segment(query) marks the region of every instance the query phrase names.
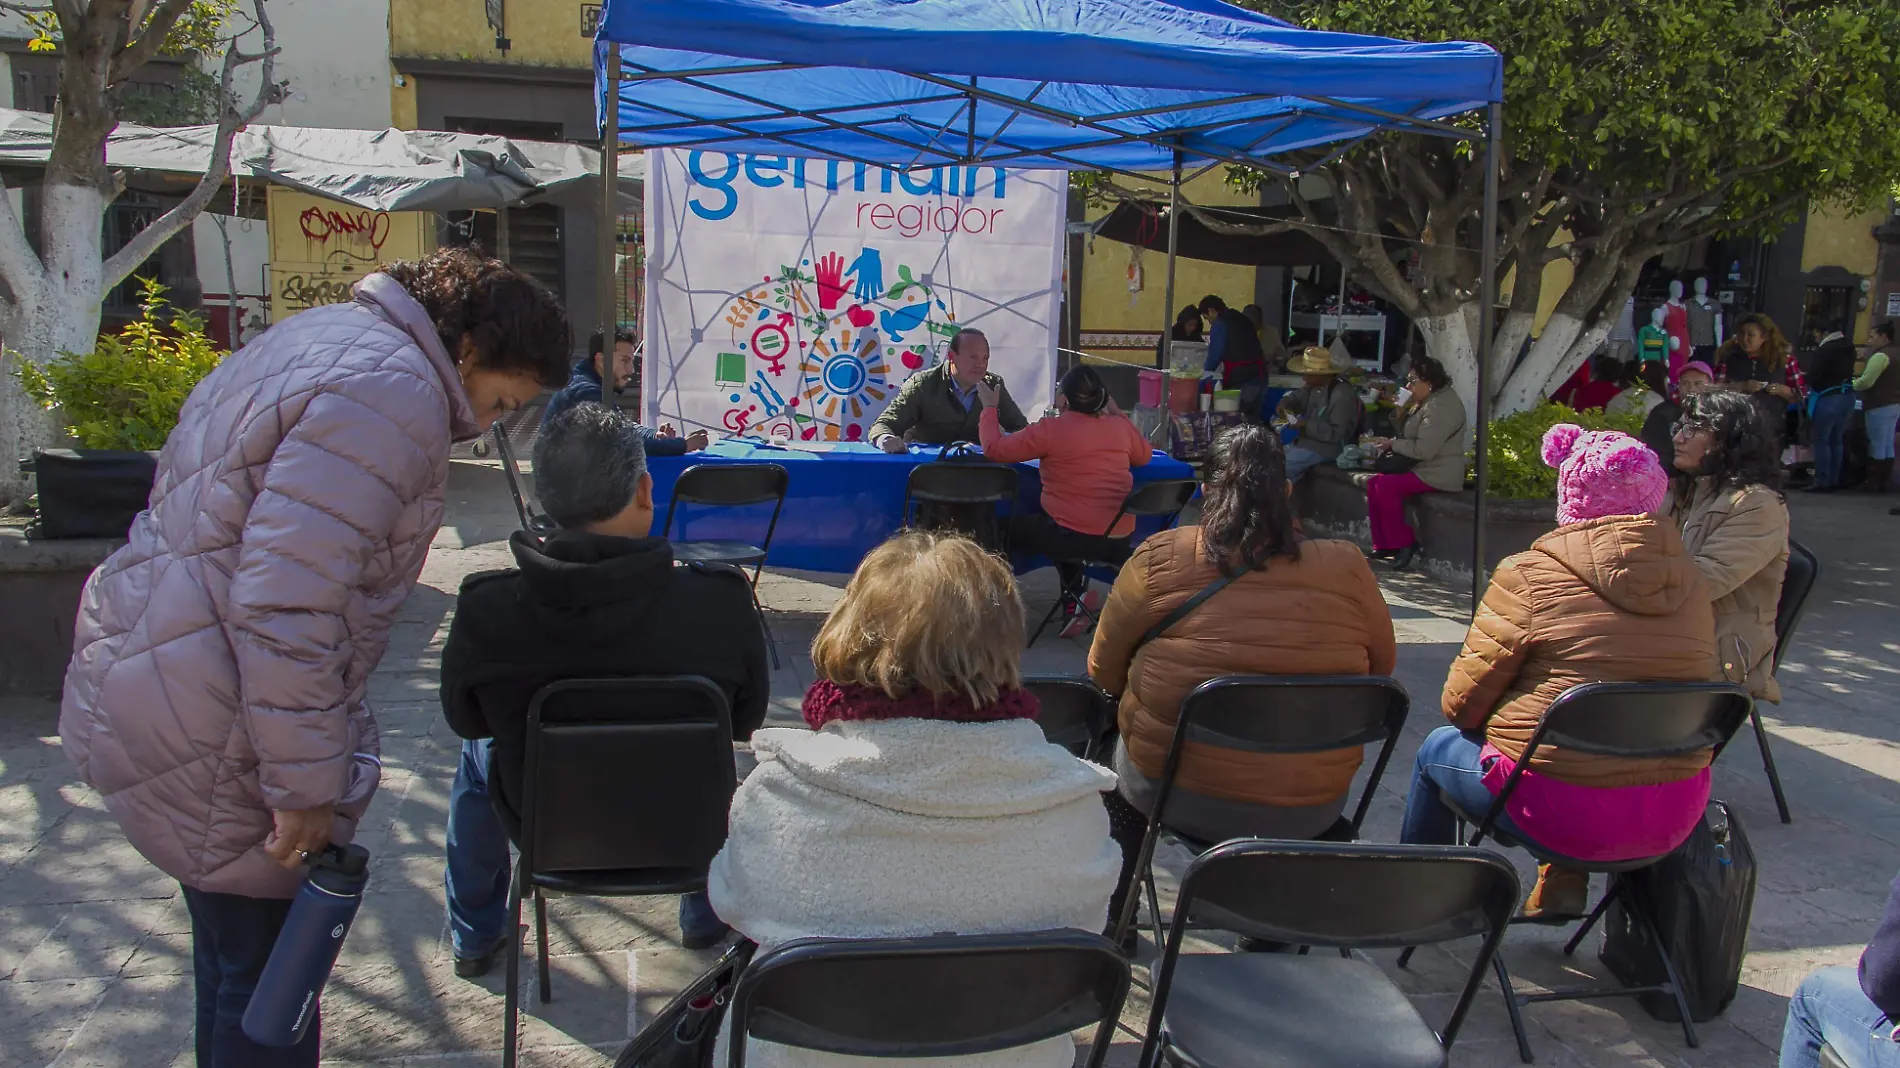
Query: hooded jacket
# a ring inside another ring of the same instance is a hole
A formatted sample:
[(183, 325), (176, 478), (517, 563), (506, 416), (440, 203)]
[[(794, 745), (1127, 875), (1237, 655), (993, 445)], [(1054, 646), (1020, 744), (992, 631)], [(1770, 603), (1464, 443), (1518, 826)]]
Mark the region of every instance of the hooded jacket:
[(464, 739), (493, 738), (491, 782), (504, 823), (518, 833), (529, 703), (541, 686), (562, 679), (686, 674), (707, 677), (723, 690), (730, 704), (735, 740), (747, 739), (765, 718), (769, 692), (766, 646), (744, 574), (726, 565), (676, 565), (669, 541), (656, 537), (630, 539), (563, 530), (541, 545), (521, 531), (511, 537), (517, 569), (474, 574), (464, 580), (443, 652), (440, 701), (450, 727)]
[(354, 300), (300, 312), (230, 356), (192, 391), (163, 450), (148, 509), (136, 516), (124, 545), (89, 578), (82, 596), (60, 718), (62, 744), (83, 780), (96, 788), (136, 849), (166, 873), (199, 890), (266, 898), (292, 897), (303, 876), (280, 867), (260, 848), (273, 827), (271, 811), (337, 805), (332, 841), (347, 843), (379, 780), (378, 736), (365, 697), (369, 676), (383, 656), (392, 622), (411, 590), (443, 515), (450, 445), (479, 433), (459, 372), (423, 308), (389, 276), (377, 272), (357, 283)]
[[(1146, 631), (1220, 575), (1206, 554), (1199, 527), (1180, 527), (1149, 537), (1121, 570), (1103, 610), (1089, 657), (1090, 676), (1108, 692), (1120, 694), (1119, 725), (1130, 758), (1143, 775), (1160, 777), (1183, 699), (1199, 684), (1222, 675), (1387, 675), (1394, 669), (1396, 650), (1392, 620), (1367, 561), (1355, 545), (1338, 540), (1301, 541), (1298, 561), (1275, 556), (1267, 567), (1241, 576), (1145, 646), (1135, 647)], [(1295, 808), (1343, 802), (1364, 755), (1360, 748), (1301, 754), (1252, 753), (1189, 744), (1178, 772), (1180, 784), (1190, 791), (1230, 800)]]
[[(1101, 931), (1121, 863), (1100, 794), (1115, 787), (1115, 775), (1048, 743), (1032, 719), (968, 723), (907, 719), (832, 722), (820, 731), (768, 728), (753, 737), (759, 766), (739, 787), (732, 804), (728, 839), (709, 869), (709, 894), (718, 915), (765, 949), (799, 937), (893, 937), (1038, 931), (1062, 927)], [(1070, 1038), (1061, 1036), (1037, 1044), (954, 1061), (962, 1068), (1070, 1068), (1076, 1056)], [(746, 1060), (763, 1068), (885, 1064), (753, 1041)]]
[[(1563, 692), (1582, 683), (1622, 681), (1708, 681), (1715, 673), (1715, 625), (1707, 585), (1671, 523), (1649, 516), (1610, 516), (1558, 528), (1499, 565), (1443, 690), (1443, 713), (1452, 724), (1467, 730), (1482, 728), (1489, 742), (1513, 761), (1519, 760), (1544, 711)], [(1706, 750), (1657, 762), (1570, 752), (1544, 744), (1533, 757), (1532, 770), (1563, 782), (1594, 787), (1656, 784), (1686, 779), (1711, 763)]]

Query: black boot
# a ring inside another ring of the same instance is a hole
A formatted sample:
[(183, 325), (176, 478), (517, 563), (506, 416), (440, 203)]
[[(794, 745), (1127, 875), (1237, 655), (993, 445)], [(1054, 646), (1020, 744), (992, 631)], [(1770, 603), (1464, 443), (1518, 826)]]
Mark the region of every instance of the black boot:
[(1415, 543), (1398, 551), (1392, 563), (1392, 570), (1397, 571), (1404, 571), (1409, 569), (1419, 554), (1419, 546)]

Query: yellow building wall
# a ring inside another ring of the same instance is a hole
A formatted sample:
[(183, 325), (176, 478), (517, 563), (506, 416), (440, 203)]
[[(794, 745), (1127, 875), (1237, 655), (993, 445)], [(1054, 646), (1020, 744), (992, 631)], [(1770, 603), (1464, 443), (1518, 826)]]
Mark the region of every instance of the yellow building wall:
[[(1805, 273), (1823, 267), (1838, 267), (1870, 281), (1877, 273), (1878, 245), (1871, 231), (1886, 221), (1886, 212), (1879, 210), (1857, 213), (1849, 213), (1823, 206), (1811, 206), (1807, 216), (1803, 242), (1801, 270)], [(1883, 316), (1866, 314), (1866, 308), (1856, 318), (1856, 343), (1866, 343), (1870, 325)]]
[(1870, 231), (1885, 221), (1885, 211), (1848, 214), (1837, 214), (1823, 207), (1811, 207), (1806, 220), (1801, 269), (1804, 273), (1826, 266), (1837, 266), (1855, 274), (1870, 277), (1876, 273), (1877, 244)]
[(410, 130), (416, 129), (419, 123), (417, 94), (414, 81), (406, 76), (398, 74), (392, 78), (391, 93), (392, 97), (391, 122), (396, 129)]
[(479, 0), (391, 0), (389, 22), (391, 55), (482, 62), (568, 67), (590, 67), (593, 42), (581, 34), (584, 8), (599, 6), (574, 0), (505, 0), (504, 20), (511, 47), (506, 54), (495, 48), (495, 33), (486, 20), (485, 5)]
[[(1103, 238), (1085, 239), (1082, 258), (1071, 268), (1081, 270), (1080, 303), (1080, 328), (1083, 333), (1129, 332), (1156, 335), (1173, 322), (1173, 312), (1164, 308), (1167, 279), (1167, 255)], [(1184, 259), (1177, 260), (1175, 309), (1198, 302), (1204, 295), (1217, 294), (1236, 310), (1254, 301), (1257, 268)], [(1259, 199), (1225, 184), (1219, 168), (1183, 185), (1183, 196), (1192, 203), (1206, 205), (1256, 206)], [(1154, 366), (1153, 351), (1082, 347), (1088, 355), (1120, 362)], [(1143, 289), (1131, 295), (1127, 271), (1132, 255), (1138, 251), (1143, 269)], [(1117, 183), (1127, 187), (1152, 189), (1162, 201), (1167, 197), (1166, 177), (1144, 184), (1118, 176)], [(1108, 208), (1091, 208), (1087, 218), (1094, 219), (1108, 213)]]

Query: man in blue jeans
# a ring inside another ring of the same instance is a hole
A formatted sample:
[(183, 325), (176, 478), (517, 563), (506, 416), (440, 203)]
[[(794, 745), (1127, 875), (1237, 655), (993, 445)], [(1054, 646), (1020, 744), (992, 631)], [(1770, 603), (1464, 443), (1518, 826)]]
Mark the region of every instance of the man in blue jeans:
[[(729, 699), (735, 740), (746, 740), (763, 721), (770, 691), (764, 637), (744, 574), (720, 565), (677, 566), (668, 540), (650, 536), (654, 502), (640, 427), (621, 411), (581, 403), (542, 427), (534, 452), (535, 489), (545, 511), (562, 528), (544, 542), (518, 531), (510, 541), (517, 568), (471, 576), (463, 583), (443, 655), (441, 698), (446, 719), (466, 742), (450, 800), (445, 880), (457, 974), (471, 979), (488, 971), (509, 945), (510, 838), (519, 836), (529, 704), (537, 690), (559, 679), (698, 674), (717, 684)], [(690, 949), (712, 946), (728, 932), (701, 893), (681, 897), (681, 942)]]
[(1780, 1051), (1779, 1068), (1817, 1068), (1824, 1043), (1850, 1068), (1900, 1068), (1900, 1041), (1896, 1041), (1896, 1018), (1900, 1018), (1900, 879), (1895, 880), (1879, 924), (1856, 969), (1844, 966), (1822, 968), (1808, 975), (1791, 998)]
[(1809, 411), (1814, 462), (1814, 480), (1809, 489), (1814, 492), (1834, 492), (1840, 488), (1846, 432), (1855, 408), (1853, 389), (1853, 368), (1857, 350), (1836, 323), (1832, 324), (1811, 358), (1807, 382), (1810, 390)]

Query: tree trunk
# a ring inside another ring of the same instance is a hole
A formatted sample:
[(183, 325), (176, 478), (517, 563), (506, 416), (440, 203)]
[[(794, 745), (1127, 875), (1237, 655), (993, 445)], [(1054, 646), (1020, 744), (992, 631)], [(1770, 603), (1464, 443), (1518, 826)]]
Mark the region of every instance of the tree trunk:
[(1477, 399), (1479, 303), (1472, 301), (1447, 314), (1425, 316), (1415, 321), (1425, 342), (1426, 354), (1443, 366), (1451, 379), (1452, 387), (1466, 408), (1467, 426), (1476, 426)]
[(12, 362), (24, 358), (42, 366), (63, 352), (90, 352), (98, 333), (101, 316), (101, 224), (106, 198), (97, 187), (48, 185), (42, 196), (42, 240), (44, 268), (25, 280), (13, 281), (15, 302), (7, 324), (4, 380), (0, 380), (0, 455), (0, 503), (19, 500), (26, 488), (16, 460), (53, 443), (57, 437), (55, 421), (36, 401), (22, 393)]

